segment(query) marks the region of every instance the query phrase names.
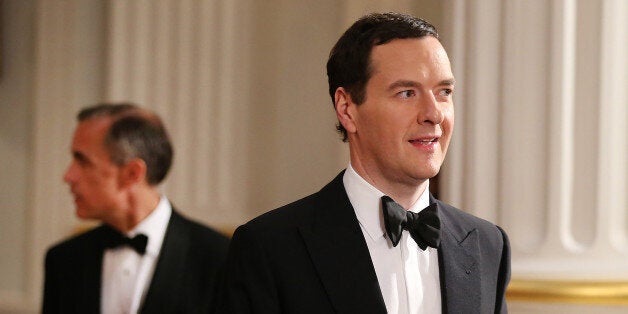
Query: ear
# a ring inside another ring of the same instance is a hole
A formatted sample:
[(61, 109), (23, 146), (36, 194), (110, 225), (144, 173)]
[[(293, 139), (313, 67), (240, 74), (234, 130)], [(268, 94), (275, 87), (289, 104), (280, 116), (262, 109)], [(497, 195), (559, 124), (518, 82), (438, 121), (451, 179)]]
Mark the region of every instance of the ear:
[(134, 158), (127, 162), (125, 165), (121, 166), (120, 178), (120, 182), (121, 186), (125, 187), (129, 187), (139, 183), (142, 183), (146, 181), (146, 171), (147, 169), (146, 164), (143, 160), (138, 158)]
[(340, 87), (336, 91), (334, 96), (335, 104), (335, 109), (337, 118), (340, 123), (347, 131), (347, 133), (354, 133), (357, 131), (355, 109), (357, 105), (352, 101), (351, 96), (344, 88)]

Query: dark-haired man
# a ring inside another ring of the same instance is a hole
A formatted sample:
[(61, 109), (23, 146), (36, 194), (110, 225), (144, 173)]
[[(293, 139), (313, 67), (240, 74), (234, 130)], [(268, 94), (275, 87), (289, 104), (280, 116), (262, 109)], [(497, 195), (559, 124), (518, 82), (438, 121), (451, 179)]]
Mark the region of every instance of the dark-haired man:
[(172, 206), (168, 199), (160, 193), (158, 186), (166, 176), (172, 162), (173, 150), (167, 133), (159, 117), (154, 113), (131, 104), (102, 104), (80, 110), (71, 148), (72, 161), (64, 177), (74, 197), (77, 216), (82, 219), (93, 219), (102, 222), (101, 226), (56, 245), (48, 251), (46, 258), (43, 313), (204, 313), (213, 309), (213, 297), (219, 269), (224, 261), (228, 245), (228, 238), (200, 224), (184, 218)]
[(349, 144), (350, 165), (319, 192), (256, 218), (237, 229), (232, 239), (227, 265), (223, 313), (507, 313), (504, 295), (510, 274), (509, 244), (505, 233), (498, 227), (439, 201), (428, 193), (429, 180), (438, 173), (450, 142), (454, 123), (453, 91), (454, 79), (447, 55), (440, 42), (435, 28), (424, 20), (401, 14), (369, 14), (352, 25), (332, 48), (327, 67), (330, 93), (339, 122), (338, 129)]

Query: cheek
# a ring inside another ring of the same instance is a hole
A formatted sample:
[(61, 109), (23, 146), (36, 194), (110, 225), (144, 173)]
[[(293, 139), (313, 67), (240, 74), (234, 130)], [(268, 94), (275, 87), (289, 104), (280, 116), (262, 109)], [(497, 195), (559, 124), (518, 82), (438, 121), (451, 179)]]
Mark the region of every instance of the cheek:
[(450, 129), (453, 131), (454, 126), (455, 122), (455, 117), (453, 107), (450, 112), (449, 118), (450, 124), (449, 122), (450, 126)]
[(378, 146), (387, 146), (394, 145), (404, 138), (407, 132), (413, 128), (416, 124), (416, 113), (412, 112), (412, 107), (392, 106), (379, 101), (377, 104), (369, 103), (362, 104), (361, 110), (358, 121), (358, 133), (368, 141), (373, 143)]
[(442, 130), (443, 134), (443, 138), (442, 149), (446, 152), (448, 147), (450, 143), (454, 128), (454, 124), (455, 120), (454, 118), (453, 109), (448, 110), (450, 111), (445, 112), (445, 119), (441, 125)]
[(455, 111), (453, 103), (452, 105), (451, 103), (446, 112), (447, 117), (448, 117), (451, 122), (452, 126), (453, 126), (455, 118)]
[(86, 174), (84, 182), (87, 188), (91, 189), (94, 193), (101, 194), (111, 190), (115, 187), (115, 180), (111, 176), (104, 173), (98, 172), (90, 172), (92, 173)]
[(450, 107), (443, 111), (444, 117), (444, 121), (441, 123), (444, 133), (451, 134), (453, 130), (454, 126), (455, 119), (453, 106)]

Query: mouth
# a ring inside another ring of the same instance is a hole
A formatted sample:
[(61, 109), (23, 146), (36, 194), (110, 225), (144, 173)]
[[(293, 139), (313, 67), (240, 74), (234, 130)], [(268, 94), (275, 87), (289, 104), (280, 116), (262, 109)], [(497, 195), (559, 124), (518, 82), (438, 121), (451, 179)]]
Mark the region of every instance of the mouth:
[(439, 137), (437, 136), (433, 136), (435, 137), (425, 137), (413, 139), (409, 140), (410, 143), (414, 145), (432, 145), (438, 142), (439, 141)]
[(415, 144), (430, 145), (430, 144), (438, 142), (438, 138), (426, 138), (424, 139), (417, 139), (411, 140), (408, 142)]
[(80, 197), (76, 192), (72, 190), (71, 193), (72, 196), (75, 203), (79, 201)]
[(422, 151), (427, 151), (432, 152), (436, 149), (439, 144), (439, 142), (440, 136), (436, 135), (434, 136), (428, 135), (430, 136), (424, 136), (412, 139), (408, 141), (415, 149), (418, 149)]

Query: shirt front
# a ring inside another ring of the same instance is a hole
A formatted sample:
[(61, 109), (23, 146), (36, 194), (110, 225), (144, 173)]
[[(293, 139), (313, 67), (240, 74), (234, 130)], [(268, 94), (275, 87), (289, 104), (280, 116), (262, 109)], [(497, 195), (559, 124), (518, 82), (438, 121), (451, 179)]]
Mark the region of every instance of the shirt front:
[(149, 236), (145, 254), (141, 255), (127, 245), (111, 249), (106, 249), (103, 255), (101, 301), (101, 310), (103, 314), (137, 313), (145, 297), (152, 278), (172, 211), (171, 205), (166, 197), (162, 196), (159, 203), (154, 211), (125, 236), (132, 237), (140, 233)]
[[(441, 313), (442, 303), (441, 297), (437, 249), (429, 247), (424, 251), (420, 249), (408, 232), (404, 231), (397, 247), (393, 246), (386, 234), (381, 203), (381, 198), (384, 194), (361, 177), (349, 164), (342, 179), (349, 199), (355, 211), (371, 257), (388, 313), (410, 314), (419, 313)], [(409, 210), (417, 213), (429, 205), (429, 188), (427, 188)]]

